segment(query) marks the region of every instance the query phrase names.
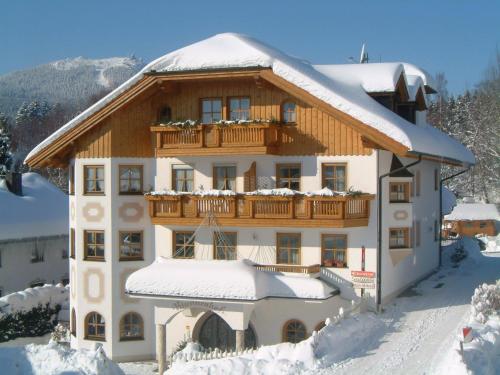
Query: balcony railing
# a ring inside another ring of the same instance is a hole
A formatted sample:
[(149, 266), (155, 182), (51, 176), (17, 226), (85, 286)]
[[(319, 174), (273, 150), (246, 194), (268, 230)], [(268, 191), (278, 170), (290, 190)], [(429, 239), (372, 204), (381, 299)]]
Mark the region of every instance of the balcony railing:
[(320, 272), (321, 266), (318, 264), (308, 266), (296, 265), (281, 264), (265, 265), (256, 264), (254, 267), (261, 271), (276, 272), (287, 272), (291, 273), (312, 274), (316, 274)]
[(368, 225), (370, 201), (374, 196), (370, 194), (364, 194), (353, 196), (336, 196), (332, 197), (320, 196), (266, 196), (237, 194), (233, 196), (202, 196), (187, 194), (181, 195), (145, 195), (149, 203), (149, 212), (154, 224), (167, 224), (192, 225), (200, 222), (209, 214), (217, 219), (223, 225), (252, 226), (321, 226), (333, 227), (364, 226)]
[(279, 138), (279, 125), (267, 123), (254, 123), (242, 125), (197, 125), (185, 127), (175, 126), (153, 126), (150, 128), (155, 136), (155, 152), (157, 157), (177, 155), (185, 153), (192, 155), (235, 154), (271, 154), (275, 153)]

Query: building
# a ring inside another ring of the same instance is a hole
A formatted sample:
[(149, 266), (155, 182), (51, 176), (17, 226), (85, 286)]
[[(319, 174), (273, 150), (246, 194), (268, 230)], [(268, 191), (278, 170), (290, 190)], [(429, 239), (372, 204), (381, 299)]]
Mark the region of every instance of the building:
[(247, 36), (220, 34), (163, 56), (44, 141), (30, 153), (25, 161), (32, 166), (69, 166), (70, 186), (72, 346), (91, 347), (95, 340), (102, 341), (107, 354), (118, 361), (157, 356), (162, 368), (165, 356), (187, 335), (210, 347), (238, 347), (301, 340), (359, 294), (370, 295), (372, 305), (381, 305), (437, 268), (439, 261), (439, 203), (440, 167), (442, 163), (462, 167), (475, 163), (471, 152), (454, 140), (425, 123), (426, 95), (434, 91), (431, 79), (423, 70), (406, 63), (332, 65), (312, 66)]
[(490, 236), (495, 236), (498, 234), (497, 225), (498, 227), (499, 216), (497, 208), (495, 204), (475, 203), (462, 203), (457, 205), (449, 215), (444, 216), (444, 227), (446, 235), (450, 236), (454, 236), (458, 235), (463, 236), (474, 236), (480, 234)]
[(37, 173), (28, 173), (22, 174), (15, 173), (5, 179), (0, 180), (0, 296), (48, 283), (56, 284), (61, 282), (65, 284), (69, 283), (68, 238), (68, 196)]

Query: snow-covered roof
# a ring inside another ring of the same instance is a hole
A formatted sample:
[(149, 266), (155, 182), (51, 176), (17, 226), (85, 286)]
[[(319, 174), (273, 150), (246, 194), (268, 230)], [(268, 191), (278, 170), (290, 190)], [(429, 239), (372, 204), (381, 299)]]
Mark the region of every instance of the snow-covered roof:
[(313, 299), (325, 299), (330, 297), (335, 290), (318, 279), (296, 276), (287, 276), (259, 270), (255, 267), (253, 262), (246, 260), (227, 261), (223, 260), (200, 260), (170, 259), (159, 257), (154, 263), (131, 274), (127, 279), (125, 288), (128, 293), (134, 294), (190, 298), (242, 300), (258, 300), (269, 297), (279, 297)]
[(473, 203), (464, 203), (456, 205), (451, 214), (445, 216), (445, 220), (453, 221), (458, 220), (499, 220), (499, 214), (497, 208), (495, 204)]
[(456, 197), (454, 193), (444, 186), (442, 189), (442, 214), (445, 215), (449, 215), (453, 210), (453, 209), (456, 205)]
[(10, 192), (6, 185), (5, 180), (0, 180), (0, 205), (1, 209), (0, 222), (0, 240), (16, 239), (45, 236), (67, 234), (69, 222), (68, 209), (68, 196), (63, 192), (44, 178), (36, 173), (23, 173), (22, 180), (23, 196), (18, 196)]
[[(359, 85), (332, 77), (328, 77), (306, 61), (292, 57), (279, 50), (250, 37), (232, 33), (223, 33), (169, 53), (150, 63), (143, 70), (62, 127), (33, 149), (26, 158), (28, 160), (58, 138), (101, 109), (140, 80), (147, 73), (153, 72), (162, 73), (199, 70), (247, 68), (252, 67), (271, 68), (274, 74), (363, 123), (375, 129), (403, 145), (411, 151), (450, 159), (473, 165), (475, 159), (471, 152), (457, 141), (430, 126), (416, 126), (373, 100)], [(402, 64), (410, 70), (412, 75), (419, 75), (421, 71), (409, 64)]]
[(438, 90), (437, 89), (437, 85), (433, 77), (433, 76), (423, 69), (412, 64), (404, 62), (402, 62), (405, 71), (407, 75), (409, 75), (418, 76), (422, 78), (424, 85), (430, 88), (434, 91)]

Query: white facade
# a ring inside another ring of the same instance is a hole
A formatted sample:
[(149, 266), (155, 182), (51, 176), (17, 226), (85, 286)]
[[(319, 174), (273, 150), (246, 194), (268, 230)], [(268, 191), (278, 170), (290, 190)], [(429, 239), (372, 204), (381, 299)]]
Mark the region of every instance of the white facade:
[(42, 284), (48, 283), (52, 284), (65, 283), (69, 283), (68, 258), (68, 235), (60, 235), (58, 236), (51, 236), (34, 238), (16, 239), (0, 241), (0, 295), (4, 295)]

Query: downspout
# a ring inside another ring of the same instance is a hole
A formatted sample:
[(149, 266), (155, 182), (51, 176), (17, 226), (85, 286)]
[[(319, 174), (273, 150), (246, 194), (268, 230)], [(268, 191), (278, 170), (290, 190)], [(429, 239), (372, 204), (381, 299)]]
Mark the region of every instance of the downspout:
[(382, 299), (381, 294), (382, 263), (381, 259), (382, 255), (382, 182), (383, 178), (404, 170), (417, 164), (421, 163), (422, 159), (422, 155), (419, 154), (417, 161), (401, 167), (395, 170), (382, 175), (378, 177), (378, 205), (377, 210), (378, 214), (377, 231), (377, 276), (376, 274), (377, 282), (377, 311), (381, 313), (381, 303)]
[(442, 243), (441, 239), (442, 229), (443, 214), (442, 209), (442, 196), (443, 182), (456, 177), (470, 170), (470, 166), (467, 167), (467, 168), (450, 176), (444, 178), (440, 180), (439, 197), (439, 224), (438, 228), (439, 232), (439, 262), (438, 267), (441, 267), (442, 263)]

